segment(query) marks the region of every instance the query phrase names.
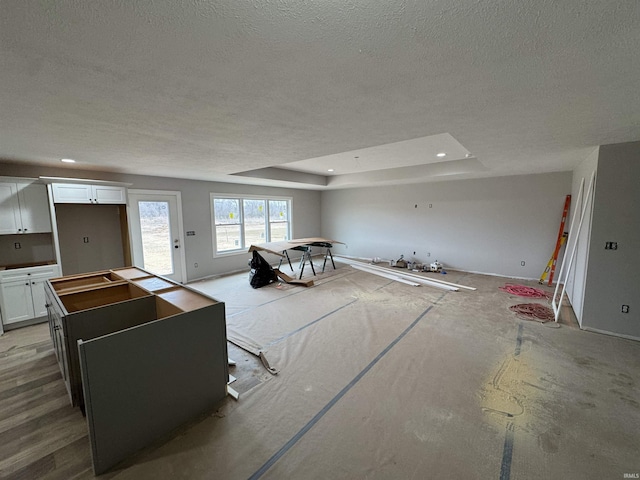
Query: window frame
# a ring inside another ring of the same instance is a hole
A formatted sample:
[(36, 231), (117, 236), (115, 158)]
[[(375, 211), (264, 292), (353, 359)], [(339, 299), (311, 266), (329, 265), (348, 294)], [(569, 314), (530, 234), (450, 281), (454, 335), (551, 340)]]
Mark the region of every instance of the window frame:
[[(283, 201), (287, 202), (288, 210), (288, 229), (287, 234), (290, 240), (293, 229), (292, 213), (293, 207), (293, 197), (285, 196), (244, 194), (210, 193), (210, 206), (212, 225), (212, 242), (213, 258), (225, 257), (247, 253), (249, 245), (244, 245), (245, 235), (245, 227), (244, 200), (263, 200), (265, 204), (265, 243), (271, 241), (271, 233), (270, 208), (269, 201)], [(240, 228), (240, 247), (232, 250), (220, 251), (217, 250), (217, 227), (214, 202), (217, 199), (230, 199), (239, 200), (240, 214), (241, 221), (239, 222)]]

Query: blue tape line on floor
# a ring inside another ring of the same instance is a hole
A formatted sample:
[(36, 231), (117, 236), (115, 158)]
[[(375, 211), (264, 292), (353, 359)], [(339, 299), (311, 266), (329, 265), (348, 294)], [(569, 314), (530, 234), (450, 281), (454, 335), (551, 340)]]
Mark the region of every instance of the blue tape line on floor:
[[(351, 305), (359, 300), (355, 299), (340, 307), (314, 320), (309, 323), (302, 326), (267, 344), (262, 348), (266, 348), (274, 345), (309, 327), (322, 320), (350, 305)], [(392, 281), (386, 284), (379, 287), (373, 291), (377, 291), (394, 282)]]
[(330, 316), (339, 311), (353, 304), (359, 300), (355, 299), (344, 305), (316, 319), (311, 322), (300, 327), (269, 343), (264, 346), (264, 348), (272, 346), (282, 341), (303, 330)]
[(511, 465), (513, 449), (514, 431), (514, 424), (510, 421), (507, 426), (503, 450), (503, 455), (502, 459), (500, 476), (500, 480), (509, 480), (510, 478)]
[(522, 340), (523, 325), (521, 322), (518, 326), (518, 331), (517, 335), (515, 351), (514, 352), (514, 356), (519, 356), (521, 350)]
[[(226, 314), (226, 318), (230, 318), (247, 312), (269, 304), (282, 300), (291, 296), (300, 294), (311, 291), (309, 288), (303, 288), (264, 303), (249, 307), (244, 310), (230, 314)], [(315, 288), (322, 286), (326, 284), (343, 278), (354, 274), (352, 273), (347, 273), (340, 276), (331, 277), (327, 280), (316, 284)]]
[[(513, 423), (509, 422), (506, 429), (500, 475), (500, 480), (509, 480), (510, 476), (512, 459), (515, 427)], [(521, 322), (518, 327), (516, 342), (516, 346), (514, 350), (514, 356), (516, 357), (520, 355), (522, 343), (523, 325)]]
[(434, 306), (431, 305), (417, 318), (393, 341), (381, 352), (347, 385), (334, 397), (298, 432), (249, 478), (252, 480), (259, 479), (263, 475), (305, 435), (333, 406), (367, 374), (403, 337), (407, 335)]

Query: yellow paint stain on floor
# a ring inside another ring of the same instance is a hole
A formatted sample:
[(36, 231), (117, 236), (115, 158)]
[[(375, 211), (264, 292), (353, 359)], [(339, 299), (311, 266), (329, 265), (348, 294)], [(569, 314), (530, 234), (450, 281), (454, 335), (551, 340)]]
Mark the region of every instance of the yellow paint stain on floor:
[(479, 394), (482, 409), (487, 415), (491, 422), (504, 427), (508, 421), (516, 420), (518, 424), (526, 423), (518, 421), (521, 417), (525, 417), (530, 413), (531, 407), (543, 393), (541, 389), (534, 388), (539, 376), (527, 359), (510, 353), (505, 355), (486, 380), (483, 388)]

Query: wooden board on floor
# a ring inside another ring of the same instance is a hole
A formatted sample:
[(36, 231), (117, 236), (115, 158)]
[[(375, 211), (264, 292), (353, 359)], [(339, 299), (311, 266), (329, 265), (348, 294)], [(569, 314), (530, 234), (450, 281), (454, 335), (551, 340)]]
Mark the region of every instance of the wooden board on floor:
[(307, 287), (313, 286), (314, 283), (313, 280), (299, 280), (295, 278), (289, 276), (285, 274), (278, 269), (274, 269), (276, 275), (284, 281), (289, 284), (299, 285)]

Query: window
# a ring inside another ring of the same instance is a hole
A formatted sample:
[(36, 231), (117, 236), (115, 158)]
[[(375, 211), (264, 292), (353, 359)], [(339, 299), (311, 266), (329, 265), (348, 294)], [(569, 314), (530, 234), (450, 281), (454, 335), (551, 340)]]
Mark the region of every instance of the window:
[(269, 231), (270, 241), (282, 241), (290, 239), (289, 220), (289, 201), (285, 200), (268, 200), (269, 208)]
[(243, 252), (252, 244), (258, 244), (267, 242), (289, 240), (291, 229), (290, 213), (291, 209), (291, 198), (278, 198), (245, 196), (239, 197), (215, 194), (211, 194), (214, 225), (214, 237), (215, 255)]

